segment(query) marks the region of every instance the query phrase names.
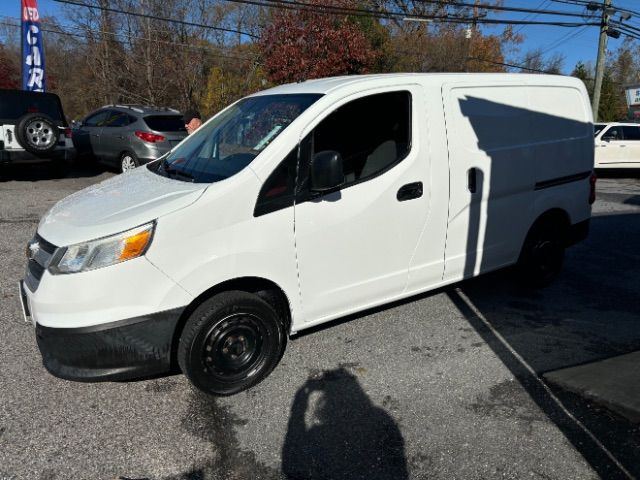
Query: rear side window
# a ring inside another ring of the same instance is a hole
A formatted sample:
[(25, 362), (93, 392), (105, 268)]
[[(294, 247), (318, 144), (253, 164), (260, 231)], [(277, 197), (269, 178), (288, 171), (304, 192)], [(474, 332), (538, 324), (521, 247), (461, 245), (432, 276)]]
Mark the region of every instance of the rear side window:
[(167, 132), (186, 132), (185, 126), (182, 117), (178, 115), (153, 115), (144, 117), (144, 121), (149, 128), (156, 131)]
[(47, 115), (54, 120), (66, 125), (58, 97), (52, 94), (15, 91), (6, 91), (0, 91), (0, 119), (6, 122), (12, 122), (29, 113), (42, 113)]
[(136, 120), (135, 118), (123, 112), (115, 111), (111, 111), (110, 115), (104, 123), (104, 126), (109, 127), (123, 127), (128, 125)]
[(613, 126), (604, 132), (604, 133), (602, 137), (603, 140), (622, 140), (623, 136), (622, 127), (618, 126)]
[(632, 126), (624, 126), (622, 127), (624, 139), (627, 140), (640, 140), (640, 127)]
[(337, 151), (342, 155), (346, 185), (365, 180), (381, 173), (404, 158), (410, 150), (411, 126), (411, 95), (407, 90), (373, 95), (355, 100), (340, 107), (325, 119), (314, 129), (312, 141), (312, 155), (325, 150)]

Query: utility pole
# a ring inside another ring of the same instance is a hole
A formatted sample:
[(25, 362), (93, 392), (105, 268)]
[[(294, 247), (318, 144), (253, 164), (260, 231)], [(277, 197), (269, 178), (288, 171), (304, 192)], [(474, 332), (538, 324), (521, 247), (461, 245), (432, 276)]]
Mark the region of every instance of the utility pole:
[(479, 17), (479, 6), (480, 0), (475, 0), (474, 3), (473, 12), (472, 23), (471, 27), (467, 27), (465, 34), (466, 40), (466, 48), (465, 71), (468, 72), (469, 70), (468, 66), (469, 60), (472, 50), (472, 46), (473, 38), (477, 33), (477, 25)]
[(593, 93), (592, 108), (594, 121), (598, 121), (598, 114), (601, 90), (603, 80), (607, 41), (607, 34), (609, 26), (610, 12), (611, 4), (612, 0), (603, 0), (602, 13), (602, 18), (600, 31), (598, 51), (596, 67), (594, 91)]

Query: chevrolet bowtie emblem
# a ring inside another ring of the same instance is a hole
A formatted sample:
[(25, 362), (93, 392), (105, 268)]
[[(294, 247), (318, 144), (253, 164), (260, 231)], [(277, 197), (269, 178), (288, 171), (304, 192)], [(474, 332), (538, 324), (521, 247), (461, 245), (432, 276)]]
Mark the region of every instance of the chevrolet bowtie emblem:
[(28, 244), (27, 253), (27, 257), (30, 259), (34, 259), (38, 252), (39, 252), (40, 248), (39, 242), (36, 242), (38, 241)]

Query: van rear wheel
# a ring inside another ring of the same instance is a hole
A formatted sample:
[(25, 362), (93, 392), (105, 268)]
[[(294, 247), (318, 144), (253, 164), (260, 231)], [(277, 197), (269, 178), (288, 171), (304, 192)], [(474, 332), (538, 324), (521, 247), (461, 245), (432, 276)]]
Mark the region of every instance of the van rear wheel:
[(202, 303), (189, 317), (181, 335), (178, 348), (178, 362), (181, 369), (195, 387), (206, 393), (214, 395), (231, 395), (252, 387), (268, 376), (278, 363), (286, 345), (286, 334), (283, 323), (271, 305), (255, 295), (239, 291), (231, 291), (218, 294)]
[(564, 259), (565, 247), (563, 226), (553, 222), (541, 222), (533, 227), (526, 238), (517, 266), (518, 272), (524, 283), (533, 287), (546, 287), (555, 280), (561, 271)]

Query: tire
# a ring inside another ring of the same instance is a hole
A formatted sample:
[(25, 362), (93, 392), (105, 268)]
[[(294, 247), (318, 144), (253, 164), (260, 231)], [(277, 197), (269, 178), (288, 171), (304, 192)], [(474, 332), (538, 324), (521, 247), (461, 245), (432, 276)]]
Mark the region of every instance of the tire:
[(243, 391), (255, 385), (268, 376), (278, 363), (285, 349), (287, 337), (283, 323), (271, 305), (255, 295), (239, 291), (230, 291), (218, 294), (205, 301), (190, 315), (180, 336), (177, 355), (179, 367), (196, 388), (210, 395), (228, 396)]
[(534, 225), (528, 234), (523, 246), (517, 265), (518, 274), (523, 283), (529, 286), (537, 288), (545, 287), (552, 283), (559, 275), (563, 265), (565, 250), (565, 226), (555, 221), (544, 221)]
[(18, 143), (27, 151), (39, 157), (46, 157), (55, 149), (59, 138), (59, 130), (54, 121), (48, 115), (40, 113), (31, 113), (25, 115), (18, 120), (15, 131)]
[(126, 173), (136, 168), (140, 165), (137, 157), (134, 153), (130, 152), (126, 152), (121, 155), (120, 159), (119, 164), (120, 173)]

